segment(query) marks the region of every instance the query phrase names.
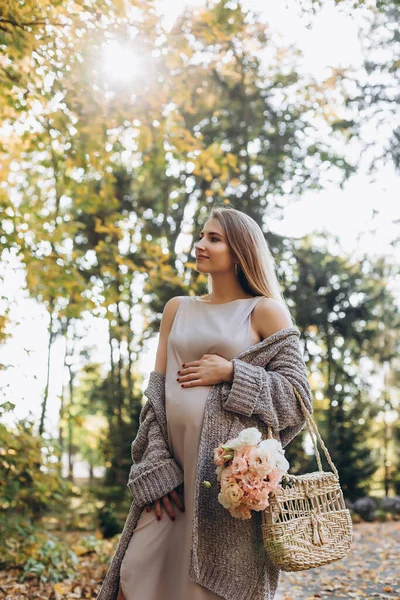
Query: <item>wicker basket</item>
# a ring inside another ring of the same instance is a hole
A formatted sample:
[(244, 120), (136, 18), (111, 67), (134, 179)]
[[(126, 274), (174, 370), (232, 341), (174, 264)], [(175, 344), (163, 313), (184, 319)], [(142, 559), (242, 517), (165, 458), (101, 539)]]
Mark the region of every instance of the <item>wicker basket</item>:
[[(262, 512), (262, 532), (264, 546), (272, 562), (284, 571), (296, 571), (309, 569), (339, 560), (350, 551), (353, 535), (353, 527), (350, 513), (345, 505), (337, 471), (313, 420), (296, 388), (294, 389), (302, 408), (313, 444), (318, 465), (319, 471), (296, 476), (287, 474), (283, 477), (281, 489), (271, 494), (270, 503), (267, 509)], [(318, 439), (333, 472), (324, 472), (322, 466), (317, 444)], [(274, 437), (269, 426), (268, 437)]]

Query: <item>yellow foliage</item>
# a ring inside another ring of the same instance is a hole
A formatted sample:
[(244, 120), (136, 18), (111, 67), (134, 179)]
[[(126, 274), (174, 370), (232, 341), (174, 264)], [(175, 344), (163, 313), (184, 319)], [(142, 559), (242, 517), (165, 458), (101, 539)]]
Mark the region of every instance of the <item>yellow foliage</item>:
[(72, 583), (67, 583), (59, 582), (57, 583), (53, 583), (53, 589), (55, 596), (55, 600), (63, 600), (68, 593), (69, 595), (72, 591), (72, 587), (76, 584)]

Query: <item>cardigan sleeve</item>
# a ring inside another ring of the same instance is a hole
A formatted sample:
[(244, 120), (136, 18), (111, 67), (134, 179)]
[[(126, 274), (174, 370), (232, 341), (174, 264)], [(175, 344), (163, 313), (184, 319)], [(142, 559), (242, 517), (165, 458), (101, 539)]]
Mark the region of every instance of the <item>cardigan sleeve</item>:
[(272, 427), (273, 431), (279, 433), (283, 448), (305, 427), (305, 418), (299, 401), (293, 389), (294, 384), (302, 398), (308, 413), (313, 414), (311, 389), (309, 384), (305, 365), (298, 338), (292, 338), (290, 342), (281, 346), (272, 357), (266, 366), (256, 366), (236, 358), (232, 359), (233, 367), (233, 381), (229, 384), (223, 384), (222, 403), (224, 409), (248, 417), (256, 415), (266, 424)]
[[(153, 404), (149, 399), (142, 409), (139, 418), (139, 427), (136, 437), (132, 443), (131, 450), (133, 463), (131, 467), (127, 484), (132, 493), (135, 504), (141, 507), (159, 499), (183, 483), (183, 472), (181, 468), (170, 454), (166, 437), (166, 428), (163, 430), (160, 424), (160, 415), (156, 415)], [(163, 375), (153, 371), (150, 376), (149, 386), (145, 392), (164, 393)]]

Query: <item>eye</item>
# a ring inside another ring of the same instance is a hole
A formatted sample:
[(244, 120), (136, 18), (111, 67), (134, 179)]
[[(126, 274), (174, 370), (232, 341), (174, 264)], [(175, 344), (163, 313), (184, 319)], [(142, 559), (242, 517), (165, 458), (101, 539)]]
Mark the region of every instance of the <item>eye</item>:
[[(220, 241), (219, 238), (218, 238), (214, 236), (213, 235), (210, 239), (212, 240), (216, 240), (218, 242)], [(198, 239), (202, 239), (203, 236), (201, 234)]]

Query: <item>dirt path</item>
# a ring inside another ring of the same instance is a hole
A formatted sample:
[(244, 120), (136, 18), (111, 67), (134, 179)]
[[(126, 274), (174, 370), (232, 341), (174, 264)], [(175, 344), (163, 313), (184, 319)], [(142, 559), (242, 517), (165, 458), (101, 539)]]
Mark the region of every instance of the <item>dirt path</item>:
[[(400, 521), (386, 523), (365, 523), (354, 525), (354, 539), (351, 554), (340, 560), (320, 568), (294, 573), (282, 573), (280, 586), (275, 600), (305, 600), (368, 599), (400, 600)], [(107, 561), (112, 555), (116, 541), (104, 541), (101, 557), (94, 552), (78, 552), (81, 537), (87, 535), (83, 532), (70, 532), (62, 536), (71, 544), (71, 548), (79, 554), (79, 562), (76, 575), (73, 580), (65, 580), (59, 583), (39, 582), (35, 576), (23, 582), (18, 582), (19, 570), (0, 571), (0, 600), (52, 600), (95, 599), (107, 569)]]
[(330, 600), (347, 598), (372, 600), (373, 599), (400, 600), (400, 522), (389, 522), (385, 523), (363, 523), (354, 525), (354, 538), (351, 552), (341, 560), (322, 567), (293, 573), (286, 572), (281, 574), (281, 582), (275, 600)]

